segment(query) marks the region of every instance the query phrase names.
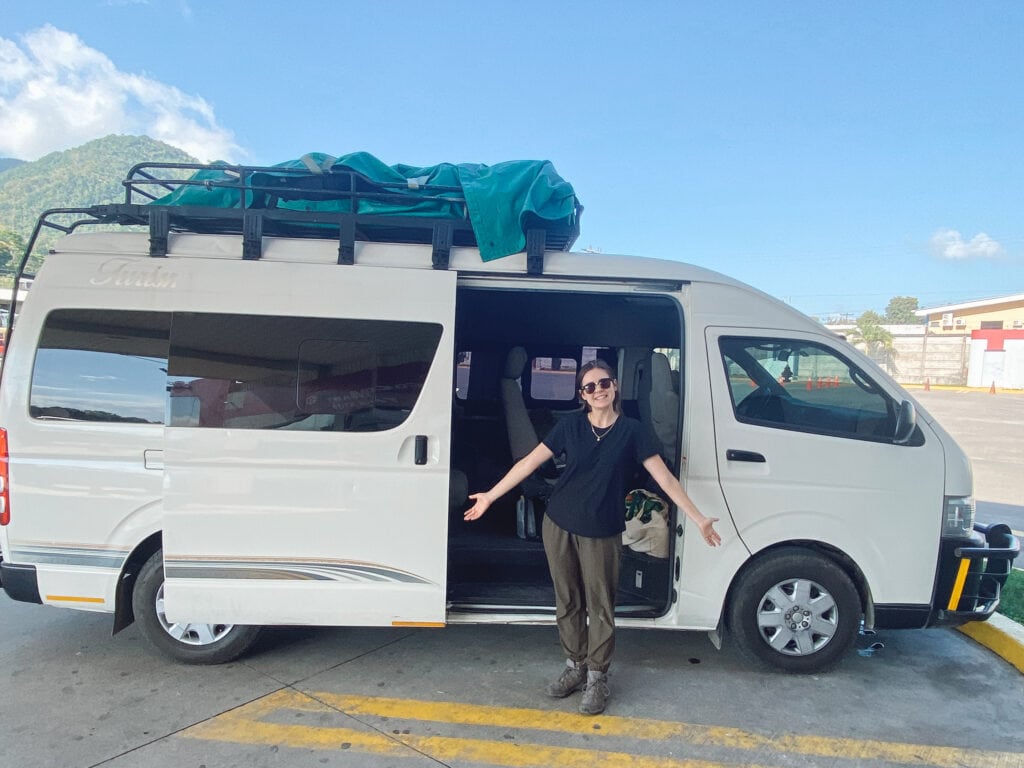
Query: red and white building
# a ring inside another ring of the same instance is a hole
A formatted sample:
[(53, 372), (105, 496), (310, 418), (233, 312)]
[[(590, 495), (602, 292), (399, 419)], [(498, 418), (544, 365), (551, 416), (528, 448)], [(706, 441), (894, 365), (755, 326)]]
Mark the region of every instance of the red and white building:
[(1024, 293), (919, 310), (915, 314), (926, 319), (929, 334), (942, 335), (970, 335), (967, 386), (1024, 389)]

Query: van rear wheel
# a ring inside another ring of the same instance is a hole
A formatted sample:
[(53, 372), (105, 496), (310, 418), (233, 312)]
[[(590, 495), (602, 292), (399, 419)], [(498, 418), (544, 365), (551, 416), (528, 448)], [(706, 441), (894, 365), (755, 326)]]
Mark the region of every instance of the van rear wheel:
[(794, 673), (820, 672), (836, 664), (845, 654), (855, 640), (862, 612), (858, 593), (850, 577), (834, 562), (805, 550), (789, 548), (772, 553), (757, 561), (741, 576), (734, 589), (729, 609), (729, 630), (741, 653), (756, 664)]
[(176, 623), (168, 620), (164, 610), (164, 576), (162, 550), (157, 550), (143, 566), (136, 581), (132, 598), (133, 612), (147, 640), (162, 653), (176, 660), (192, 664), (218, 664), (234, 660), (249, 650), (256, 640), (260, 631), (260, 627), (225, 624), (206, 624)]

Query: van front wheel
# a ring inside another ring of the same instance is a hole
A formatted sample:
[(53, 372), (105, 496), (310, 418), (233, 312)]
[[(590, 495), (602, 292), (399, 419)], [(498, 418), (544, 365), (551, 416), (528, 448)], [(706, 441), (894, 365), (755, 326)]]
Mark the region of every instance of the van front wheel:
[(164, 576), (162, 550), (158, 550), (147, 561), (139, 573), (133, 592), (132, 600), (133, 612), (147, 640), (162, 653), (176, 660), (192, 664), (218, 664), (234, 660), (249, 650), (259, 635), (260, 627), (225, 624), (206, 624), (176, 623), (168, 620), (164, 610)]
[(854, 642), (860, 622), (861, 608), (858, 593), (849, 576), (835, 563), (806, 550), (784, 549), (768, 555), (751, 566), (736, 583), (729, 609), (729, 630), (741, 653), (756, 664), (795, 673), (811, 673), (825, 670), (838, 662)]

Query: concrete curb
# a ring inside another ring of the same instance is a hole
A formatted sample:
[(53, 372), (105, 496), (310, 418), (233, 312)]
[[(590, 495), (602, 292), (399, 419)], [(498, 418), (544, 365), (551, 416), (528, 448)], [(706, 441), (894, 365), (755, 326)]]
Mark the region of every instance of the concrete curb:
[(995, 613), (986, 622), (971, 622), (956, 628), (961, 632), (991, 650), (1018, 669), (1022, 673), (1024, 673), (1024, 626), (1019, 624), (1000, 614)]

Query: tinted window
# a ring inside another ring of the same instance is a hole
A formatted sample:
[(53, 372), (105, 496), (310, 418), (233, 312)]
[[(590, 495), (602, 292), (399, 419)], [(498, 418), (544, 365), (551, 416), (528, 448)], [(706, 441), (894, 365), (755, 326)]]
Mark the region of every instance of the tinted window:
[(437, 324), (426, 323), (194, 313), (175, 313), (169, 366), (170, 422), (172, 426), (353, 431), (382, 431), (402, 423), (418, 400), (443, 329)]
[(804, 341), (779, 339), (722, 338), (720, 344), (736, 417), (741, 422), (865, 439), (890, 440), (895, 431), (896, 411), (893, 402), (863, 371), (829, 348)]
[(576, 360), (570, 357), (553, 357), (534, 357), (530, 362), (530, 397), (534, 400), (565, 401), (574, 400), (576, 396), (576, 380), (577, 364)]
[(163, 424), (165, 411), (169, 313), (96, 310), (57, 310), (48, 316), (41, 335), (34, 364), (30, 400), (30, 414), (36, 418), (79, 421), (146, 423)]

